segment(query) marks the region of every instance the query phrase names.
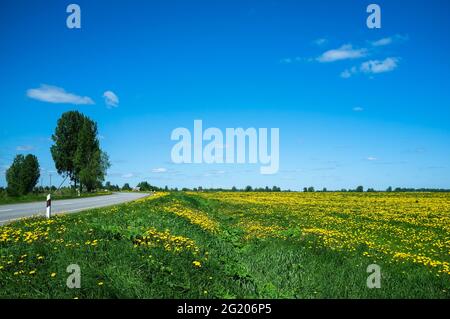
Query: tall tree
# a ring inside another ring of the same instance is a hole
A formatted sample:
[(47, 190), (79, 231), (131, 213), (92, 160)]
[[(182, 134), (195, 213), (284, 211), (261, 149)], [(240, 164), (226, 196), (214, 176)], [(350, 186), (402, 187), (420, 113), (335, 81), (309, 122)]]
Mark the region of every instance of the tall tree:
[(58, 121), (55, 132), (52, 136), (52, 140), (56, 143), (51, 146), (51, 153), (58, 173), (68, 178), (77, 185), (77, 174), (74, 161), (78, 146), (78, 137), (80, 129), (83, 125), (85, 118), (79, 111), (71, 111), (64, 113)]
[(8, 194), (12, 196), (18, 196), (26, 194), (32, 192), (38, 181), (40, 176), (40, 170), (38, 161), (36, 156), (29, 154), (27, 156), (17, 155), (14, 160), (10, 167), (6, 172), (6, 178), (8, 185)]
[(18, 155), (14, 158), (13, 162), (6, 172), (7, 187), (7, 191), (10, 196), (18, 196), (22, 194), (23, 192), (23, 188), (21, 182), (21, 175), (20, 171), (24, 161), (24, 156), (22, 155)]
[(84, 183), (88, 191), (94, 188), (96, 184), (100, 163), (100, 155), (99, 142), (97, 138), (97, 127), (96, 123), (87, 118), (85, 118), (78, 134), (78, 142), (75, 154), (73, 160), (75, 173), (80, 182), (80, 192)]
[(23, 180), (25, 192), (28, 193), (32, 192), (34, 188), (37, 184), (39, 180), (40, 174), (40, 168), (38, 160), (36, 156), (31, 154), (29, 154), (25, 157), (24, 161), (23, 174)]
[(52, 137), (55, 142), (51, 149), (52, 154), (58, 173), (62, 174), (68, 177), (75, 183), (75, 188), (79, 182), (80, 191), (83, 191), (83, 184), (89, 192), (97, 187), (104, 179), (107, 170), (110, 166), (108, 155), (100, 149), (100, 144), (97, 136), (98, 132), (96, 123), (86, 116), (76, 111), (72, 111), (63, 114)]

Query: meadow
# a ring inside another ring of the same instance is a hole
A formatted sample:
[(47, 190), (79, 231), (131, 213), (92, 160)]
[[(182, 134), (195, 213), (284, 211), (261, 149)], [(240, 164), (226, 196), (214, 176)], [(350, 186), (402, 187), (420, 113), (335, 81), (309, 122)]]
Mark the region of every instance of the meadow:
[[(173, 192), (162, 193), (130, 203), (52, 218), (48, 220), (35, 218), (23, 220), (0, 227), (0, 298), (450, 298), (450, 193), (331, 193)], [(381, 269), (381, 289), (369, 289), (366, 284), (368, 275), (367, 266), (377, 264)], [(78, 264), (81, 270), (81, 288), (70, 289), (66, 285), (69, 264)]]

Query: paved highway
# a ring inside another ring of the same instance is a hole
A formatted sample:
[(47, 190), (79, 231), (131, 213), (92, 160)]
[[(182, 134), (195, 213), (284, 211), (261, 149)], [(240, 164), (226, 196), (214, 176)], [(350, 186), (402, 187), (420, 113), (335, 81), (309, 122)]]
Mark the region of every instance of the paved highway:
[[(52, 201), (52, 214), (71, 213), (89, 209), (103, 207), (132, 201), (150, 195), (146, 193), (114, 193), (111, 195), (107, 195), (63, 200), (56, 200)], [(36, 215), (40, 215), (45, 216), (46, 206), (46, 201), (41, 202), (25, 203), (2, 205), (0, 205), (0, 225), (4, 224), (10, 221), (16, 220), (25, 217)]]

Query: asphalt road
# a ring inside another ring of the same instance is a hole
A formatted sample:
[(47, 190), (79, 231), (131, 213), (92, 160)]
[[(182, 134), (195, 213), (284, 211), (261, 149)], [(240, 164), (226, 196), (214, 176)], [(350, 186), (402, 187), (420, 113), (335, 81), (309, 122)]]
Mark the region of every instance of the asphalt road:
[[(150, 195), (146, 193), (114, 193), (111, 195), (106, 195), (91, 197), (52, 201), (52, 214), (71, 213), (89, 209), (103, 207), (132, 201)], [(0, 205), (0, 225), (4, 224), (10, 221), (16, 220), (25, 217), (36, 215), (41, 215), (45, 216), (46, 208), (46, 201), (41, 202), (25, 203), (2, 205)]]

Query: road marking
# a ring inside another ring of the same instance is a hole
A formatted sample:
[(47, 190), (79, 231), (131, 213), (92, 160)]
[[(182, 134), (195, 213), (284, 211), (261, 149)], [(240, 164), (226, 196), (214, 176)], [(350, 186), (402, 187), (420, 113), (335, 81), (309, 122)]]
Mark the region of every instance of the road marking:
[(3, 209), (5, 210), (0, 210), (0, 212), (6, 212), (14, 210), (12, 209)]
[(67, 203), (59, 203), (55, 201), (54, 203), (55, 207), (57, 205), (68, 205), (75, 204), (71, 202)]
[(88, 203), (89, 202), (102, 201), (112, 199), (114, 199), (118, 197), (116, 196), (112, 197), (104, 198), (91, 199), (87, 198)]

